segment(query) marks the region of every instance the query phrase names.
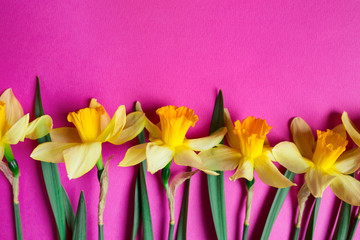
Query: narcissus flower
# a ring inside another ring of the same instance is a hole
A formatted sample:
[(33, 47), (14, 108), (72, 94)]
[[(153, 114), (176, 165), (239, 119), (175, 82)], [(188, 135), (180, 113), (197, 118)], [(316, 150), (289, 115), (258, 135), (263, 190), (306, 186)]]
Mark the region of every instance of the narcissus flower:
[(88, 108), (81, 109), (76, 112), (72, 112), (68, 114), (67, 120), (75, 125), (75, 128), (71, 127), (66, 127), (53, 129), (50, 134), (53, 142), (44, 143), (35, 148), (31, 155), (33, 159), (54, 163), (65, 162), (69, 179), (77, 178), (83, 175), (92, 169), (98, 160), (101, 154), (102, 142), (108, 142), (119, 145), (136, 137), (143, 129), (145, 125), (145, 115), (141, 112), (135, 112), (131, 113), (126, 116), (125, 106), (119, 106), (111, 120), (103, 106), (96, 101), (96, 99), (92, 99)]
[(271, 128), (266, 122), (265, 120), (253, 117), (248, 117), (241, 122), (239, 120), (235, 122), (235, 128), (232, 122), (230, 115), (227, 109), (225, 109), (225, 123), (228, 130), (226, 137), (227, 141), (230, 146), (220, 145), (215, 148), (200, 153), (199, 155), (207, 168), (213, 170), (224, 170), (222, 171), (237, 169), (234, 175), (229, 178), (234, 181), (239, 178), (245, 178), (249, 181), (253, 180), (254, 169), (255, 169), (260, 179), (265, 183), (270, 186), (281, 188), (289, 187), (295, 185), (284, 176), (280, 172), (272, 162), (274, 160), (266, 136), (269, 132)]
[(317, 198), (322, 197), (323, 192), (329, 185), (336, 196), (342, 200), (352, 205), (360, 205), (360, 182), (348, 175), (356, 171), (360, 165), (360, 152), (358, 148), (346, 151), (346, 146), (348, 142), (346, 139), (346, 132), (341, 124), (333, 130), (321, 131), (317, 131), (317, 142), (315, 142), (312, 132), (310, 128), (303, 119), (297, 117), (292, 121), (291, 130), (295, 144), (291, 142), (282, 142), (276, 145), (273, 149), (273, 153), (277, 161), (291, 171), (298, 174), (305, 173), (305, 183), (313, 196)]
[(11, 145), (15, 145), (20, 141), (24, 141), (24, 138), (36, 139), (45, 136), (49, 132), (52, 127), (52, 120), (49, 116), (45, 115), (33, 121), (29, 124), (29, 114), (24, 115), (24, 112), (21, 105), (14, 95), (11, 89), (9, 87), (0, 97), (0, 159), (2, 159), (4, 155), (4, 147), (6, 144)]
[(198, 116), (194, 115), (194, 111), (185, 107), (167, 106), (157, 109), (156, 113), (159, 115), (160, 121), (160, 127), (147, 120), (145, 128), (149, 131), (150, 136), (149, 138), (151, 142), (138, 145), (130, 148), (127, 152), (124, 159), (120, 162), (119, 166), (133, 166), (147, 159), (148, 172), (154, 173), (163, 168), (174, 158), (176, 164), (185, 166), (189, 166), (206, 171), (207, 169), (203, 166), (199, 157), (194, 151), (201, 151), (209, 149), (220, 143), (226, 132), (226, 128), (222, 128), (207, 137), (196, 139), (186, 139), (185, 136), (189, 128), (194, 126), (198, 120)]

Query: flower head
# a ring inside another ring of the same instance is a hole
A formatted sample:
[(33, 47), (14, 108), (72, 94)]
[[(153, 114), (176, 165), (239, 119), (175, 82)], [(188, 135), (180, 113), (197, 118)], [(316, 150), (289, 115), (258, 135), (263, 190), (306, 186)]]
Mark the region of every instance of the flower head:
[(268, 185), (282, 188), (290, 186), (294, 184), (281, 174), (272, 162), (273, 158), (270, 147), (268, 145), (266, 136), (269, 132), (271, 128), (266, 122), (265, 120), (253, 117), (248, 117), (241, 122), (237, 120), (234, 127), (229, 113), (227, 109), (225, 109), (225, 123), (228, 129), (226, 138), (230, 147), (223, 145), (217, 146), (216, 148), (201, 152), (199, 155), (206, 166), (212, 170), (232, 170), (238, 167), (234, 175), (229, 178), (234, 181), (239, 178), (245, 178), (250, 181), (253, 179), (255, 169), (260, 179)]
[(130, 140), (137, 136), (143, 130), (145, 123), (145, 119), (144, 114), (140, 112), (136, 112), (126, 115), (125, 106), (120, 106), (111, 119), (102, 105), (98, 103), (96, 99), (92, 99), (88, 108), (83, 108), (76, 112), (68, 113), (67, 120), (74, 124), (75, 128), (71, 127), (67, 127), (54, 129), (50, 134), (53, 142), (44, 143), (35, 148), (31, 156), (34, 159), (53, 163), (65, 162), (66, 168), (70, 179), (82, 176), (93, 168), (101, 155), (101, 143), (108, 142), (118, 145)]
[(163, 168), (174, 158), (175, 164), (194, 167), (205, 171), (207, 170), (201, 162), (201, 158), (193, 151), (200, 151), (209, 149), (220, 143), (226, 132), (225, 128), (220, 129), (211, 135), (207, 137), (196, 139), (186, 139), (185, 136), (189, 128), (194, 126), (198, 119), (193, 110), (185, 107), (166, 106), (158, 109), (156, 112), (159, 116), (160, 120), (160, 127), (147, 120), (145, 127), (149, 132), (150, 136), (149, 138), (151, 142), (138, 145), (128, 149), (124, 159), (120, 162), (119, 166), (132, 166), (142, 162), (146, 157), (147, 161), (148, 172), (154, 173)]
[(24, 138), (36, 139), (45, 136), (49, 132), (52, 127), (52, 119), (47, 115), (40, 117), (29, 123), (29, 114), (24, 115), (24, 112), (19, 102), (14, 95), (10, 88), (3, 92), (3, 93), (0, 97), (0, 159), (2, 159), (4, 154), (4, 144), (15, 145), (20, 141), (24, 141)]
[(291, 130), (295, 144), (290, 142), (282, 142), (274, 146), (273, 153), (277, 161), (291, 171), (298, 174), (305, 173), (305, 183), (312, 194), (316, 197), (321, 197), (324, 191), (329, 185), (337, 197), (344, 201), (353, 205), (360, 205), (360, 182), (348, 175), (356, 171), (360, 165), (360, 152), (358, 148), (346, 151), (346, 146), (348, 142), (346, 139), (346, 133), (342, 124), (331, 130), (321, 131), (317, 131), (317, 141), (315, 142), (312, 132), (310, 128), (303, 119), (296, 117), (291, 124)]

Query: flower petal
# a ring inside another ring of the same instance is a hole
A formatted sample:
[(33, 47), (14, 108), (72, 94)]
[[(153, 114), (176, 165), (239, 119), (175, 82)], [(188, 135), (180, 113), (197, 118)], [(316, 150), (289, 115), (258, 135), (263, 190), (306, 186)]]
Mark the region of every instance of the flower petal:
[(350, 174), (356, 171), (360, 166), (360, 149), (358, 148), (354, 148), (342, 154), (335, 163), (333, 167), (336, 170), (343, 174)]
[(274, 156), (277, 162), (278, 162), (283, 166), (289, 170), (298, 174), (306, 172), (310, 167), (314, 166), (315, 165), (311, 162), (313, 161), (308, 160), (303, 157), (302, 156), (297, 147), (294, 143), (288, 142), (284, 142), (278, 143), (272, 150)]
[(45, 115), (35, 119), (34, 121), (30, 122), (26, 131), (26, 138), (33, 139), (37, 139), (43, 137), (48, 134), (51, 130), (53, 126), (53, 122), (50, 116), (46, 115)]
[(224, 145), (220, 145), (215, 148), (212, 148), (206, 151), (203, 151), (199, 153), (199, 157), (200, 157), (203, 164), (206, 168), (206, 169), (217, 170), (226, 171), (235, 169), (236, 167), (239, 163), (241, 158), (241, 154), (236, 150), (232, 148), (228, 147)]
[(148, 130), (149, 134), (149, 138), (152, 139), (161, 139), (161, 131), (159, 127), (151, 122), (146, 116), (145, 128)]
[(335, 178), (335, 176), (330, 175), (327, 173), (320, 170), (314, 168), (310, 168), (310, 169), (305, 175), (305, 182), (313, 196), (316, 198), (322, 197), (322, 195), (324, 191)]
[(332, 190), (337, 197), (343, 201), (347, 202), (348, 204), (356, 206), (360, 206), (360, 182), (353, 177), (351, 176), (339, 174), (336, 177), (331, 183), (330, 185)]
[(22, 117), (14, 124), (12, 126), (5, 134), (3, 137), (2, 141), (5, 143), (7, 143), (12, 145), (16, 144), (20, 141), (24, 141), (25, 136), (29, 121), (29, 114), (26, 114), (26, 115)]
[(145, 123), (145, 117), (144, 113), (136, 111), (138, 112), (129, 113), (126, 117), (126, 123), (124, 128), (121, 132), (117, 137), (117, 138), (113, 137), (108, 140), (113, 144), (118, 145), (119, 145), (131, 140), (141, 133), (140, 132), (144, 129)]
[(215, 170), (213, 169), (209, 169), (204, 166), (202, 162), (200, 157), (191, 149), (185, 146), (177, 146), (175, 150), (174, 160), (177, 165), (186, 166), (187, 166), (199, 169), (200, 170)]
[(103, 132), (100, 135), (97, 139), (97, 142), (105, 142), (109, 140), (110, 138), (114, 138), (117, 139), (125, 125), (126, 121), (126, 113), (125, 106), (121, 105), (114, 114), (114, 115), (110, 122)]
[[(104, 131), (105, 129), (109, 124), (111, 120), (111, 119), (109, 115), (106, 111), (104, 107), (103, 110), (104, 108), (104, 114), (102, 114), (100, 119), (101, 125), (101, 131)], [(89, 105), (89, 108), (94, 108), (103, 107), (100, 103), (97, 102), (97, 100), (98, 99), (92, 98)]]
[(70, 143), (82, 143), (81, 139), (76, 128), (70, 127), (64, 127), (60, 128), (56, 128), (51, 130), (50, 135), (53, 142)]
[(133, 166), (138, 164), (146, 159), (146, 148), (148, 143), (143, 143), (145, 144), (140, 144), (132, 147), (128, 149), (123, 160), (120, 162), (118, 166), (124, 167)]
[(79, 177), (90, 171), (95, 165), (101, 154), (101, 142), (94, 142), (88, 143), (78, 144), (63, 151), (66, 168), (68, 175), (69, 179), (74, 179)]
[(0, 101), (5, 102), (5, 111), (7, 123), (11, 126), (17, 122), (20, 118), (24, 116), (24, 113), (21, 105), (17, 99), (14, 95), (11, 88), (7, 89), (7, 91), (6, 89), (0, 97)]
[(251, 161), (250, 160), (243, 157), (242, 157), (239, 164), (237, 169), (234, 175), (233, 175), (228, 178), (232, 181), (234, 181), (240, 178), (244, 178), (248, 180), (249, 181), (253, 180), (254, 167)]
[(346, 141), (347, 137), (346, 130), (343, 124), (340, 124), (338, 125), (332, 129), (332, 131), (337, 133), (340, 134)]
[(0, 156), (1, 162), (4, 156), (4, 145), (2, 144), (0, 144)]
[(227, 131), (226, 138), (229, 145), (234, 148), (239, 148), (240, 146), (239, 140), (238, 136), (234, 133), (234, 126), (229, 112), (227, 108), (225, 108), (224, 111), (224, 115), (225, 125), (227, 129)]
[(282, 174), (281, 173), (271, 161), (268, 155), (272, 153), (268, 152), (260, 156), (255, 159), (254, 160), (254, 167), (256, 172), (260, 179), (266, 184), (273, 187), (280, 188), (284, 188), (289, 187), (294, 185), (296, 185), (292, 182)]
[(225, 133), (226, 135), (227, 130), (224, 126), (223, 128), (221, 128), (216, 131), (209, 136), (201, 138), (195, 139), (186, 139), (184, 140), (184, 144), (188, 146), (192, 149), (196, 151), (204, 151), (212, 148), (221, 142), (224, 137)]
[(165, 167), (172, 159), (174, 155), (174, 151), (169, 147), (167, 145), (151, 142), (147, 144), (146, 152), (147, 164), (148, 171), (152, 173), (153, 174), (159, 170)]
[(350, 119), (347, 112), (343, 112), (342, 116), (341, 118), (344, 126), (346, 130), (351, 138), (355, 143), (356, 145), (360, 146), (360, 135), (359, 130), (358, 130)]
[(31, 158), (42, 161), (47, 162), (57, 163), (64, 162), (63, 151), (67, 149), (76, 145), (78, 144), (74, 143), (65, 143), (51, 142), (48, 142), (41, 144), (36, 147), (31, 154)]
[(292, 120), (290, 127), (290, 130), (293, 137), (294, 142), (298, 148), (301, 153), (301, 155), (309, 159), (311, 159), (313, 155), (314, 139), (314, 137), (311, 129), (307, 123), (301, 118), (297, 117)]

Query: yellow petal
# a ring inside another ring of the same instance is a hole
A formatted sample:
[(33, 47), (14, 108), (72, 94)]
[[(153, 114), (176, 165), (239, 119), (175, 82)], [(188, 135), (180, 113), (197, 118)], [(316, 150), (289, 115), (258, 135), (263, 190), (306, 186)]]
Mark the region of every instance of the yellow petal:
[(53, 142), (72, 143), (80, 143), (82, 142), (77, 130), (75, 129), (77, 128), (69, 127), (63, 127), (61, 128), (57, 128), (53, 129), (50, 133), (51, 138)]
[(144, 128), (145, 124), (145, 117), (144, 113), (140, 112), (134, 112), (129, 114), (126, 117), (126, 123), (124, 128), (119, 135), (115, 138), (113, 137), (108, 141), (112, 143), (112, 144), (119, 145), (131, 140), (141, 133), (141, 132)]
[(63, 151), (66, 168), (68, 175), (69, 179), (74, 179), (79, 177), (85, 174), (91, 170), (95, 165), (101, 154), (101, 142), (94, 142), (92, 143), (88, 143), (78, 144)]
[(234, 181), (240, 178), (244, 178), (248, 180), (249, 181), (253, 180), (254, 167), (251, 161), (247, 159), (244, 157), (242, 157), (239, 164), (237, 169), (235, 173), (229, 179), (232, 181)]
[(281, 173), (271, 161), (267, 155), (267, 154), (271, 154), (269, 152), (257, 157), (254, 161), (254, 167), (257, 174), (262, 181), (266, 184), (273, 187), (280, 188), (284, 188), (289, 187), (295, 185), (295, 184), (288, 179), (283, 175)]
[(125, 106), (123, 105), (121, 105), (114, 114), (114, 115), (110, 122), (103, 132), (100, 135), (97, 139), (98, 142), (103, 142), (107, 141), (111, 138), (118, 138), (118, 137), (120, 134), (125, 125), (126, 121), (126, 113)]
[(240, 145), (239, 140), (239, 139), (235, 133), (234, 132), (234, 126), (229, 112), (227, 108), (225, 108), (224, 111), (224, 115), (225, 125), (228, 131), (227, 130), (226, 138), (228, 143), (231, 147), (236, 148), (238, 149)]
[(327, 173), (323, 171), (314, 168), (310, 168), (310, 169), (305, 175), (305, 182), (313, 196), (316, 198), (322, 197), (322, 195), (324, 191), (335, 178), (335, 176), (330, 175)]
[(6, 104), (5, 109), (6, 113), (6, 117), (7, 123), (11, 126), (17, 122), (20, 118), (24, 116), (24, 113), (21, 105), (17, 99), (14, 95), (11, 88), (7, 89), (7, 91), (6, 89), (0, 97), (0, 101), (4, 102)]
[(147, 170), (153, 174), (159, 170), (164, 168), (172, 159), (174, 155), (174, 151), (166, 145), (152, 142), (151, 142), (147, 144), (146, 152), (147, 164)]
[(161, 131), (159, 127), (154, 124), (146, 117), (145, 128), (148, 130), (149, 134), (149, 138), (152, 139), (161, 139)]
[(335, 163), (333, 167), (336, 170), (343, 174), (350, 174), (356, 171), (360, 166), (360, 149), (358, 148), (354, 148), (342, 154)]
[(292, 120), (290, 128), (293, 139), (296, 145), (300, 151), (302, 155), (303, 156), (309, 159), (311, 159), (313, 155), (314, 139), (314, 137), (311, 129), (308, 125), (302, 118), (298, 117), (297, 117)]
[(293, 172), (298, 174), (306, 172), (310, 167), (314, 166), (314, 165), (311, 161), (304, 158), (299, 151), (297, 147), (294, 143), (288, 142), (282, 142), (278, 144), (272, 149), (272, 151), (274, 156), (277, 162), (278, 162), (283, 166), (289, 170)]
[(336, 177), (331, 183), (330, 185), (332, 190), (337, 197), (343, 201), (347, 202), (348, 204), (356, 206), (360, 206), (360, 182), (353, 177), (346, 175), (342, 175), (340, 174), (336, 176)]
[(133, 166), (138, 164), (146, 159), (146, 151), (147, 143), (143, 143), (145, 144), (140, 144), (132, 147), (128, 149), (123, 160), (120, 162), (118, 166), (124, 167)]
[[(109, 115), (106, 111), (104, 107), (104, 113), (105, 114), (102, 114), (100, 119), (101, 125), (101, 131), (104, 131), (106, 127), (107, 127), (110, 122), (111, 119)], [(89, 105), (89, 108), (94, 108), (103, 107), (101, 104), (97, 102), (97, 100), (98, 99), (92, 98)]]
[(3, 144), (0, 144), (0, 156), (1, 162), (4, 156), (4, 148)]
[(20, 141), (24, 141), (25, 136), (29, 121), (29, 114), (26, 114), (26, 115), (22, 117), (14, 124), (12, 126), (5, 134), (2, 141), (5, 143), (11, 144), (12, 145), (16, 144)]
[(213, 169), (208, 169), (203, 165), (199, 156), (191, 149), (185, 146), (178, 146), (175, 150), (174, 161), (177, 165), (193, 167), (201, 170), (203, 169), (208, 170), (215, 170)]
[(199, 156), (206, 169), (216, 170), (227, 171), (235, 169), (236, 167), (239, 163), (241, 158), (241, 154), (236, 150), (232, 148), (228, 147), (224, 145), (220, 145), (215, 148), (210, 149), (206, 151), (199, 152)]
[(346, 130), (351, 138), (355, 143), (356, 145), (360, 146), (360, 135), (359, 130), (358, 130), (350, 119), (347, 113), (348, 112), (343, 112), (342, 116), (341, 118), (344, 126)]
[(212, 148), (221, 142), (224, 137), (225, 133), (226, 135), (227, 130), (224, 126), (223, 128), (221, 128), (216, 131), (209, 136), (201, 138), (195, 139), (186, 139), (184, 142), (184, 144), (189, 146), (192, 149), (196, 151), (204, 151)]
[(53, 126), (53, 122), (50, 116), (46, 115), (45, 115), (35, 119), (34, 121), (30, 122), (26, 132), (26, 138), (33, 139), (37, 139), (43, 137), (48, 134), (51, 130)]
[(55, 163), (64, 162), (63, 151), (67, 149), (76, 145), (76, 143), (65, 143), (51, 142), (48, 142), (41, 144), (36, 147), (31, 154), (31, 158), (42, 161)]
[(343, 124), (341, 124), (337, 125), (334, 129), (333, 127), (332, 131), (337, 133), (341, 135), (341, 137), (344, 137), (342, 138), (347, 139), (346, 129), (345, 128)]

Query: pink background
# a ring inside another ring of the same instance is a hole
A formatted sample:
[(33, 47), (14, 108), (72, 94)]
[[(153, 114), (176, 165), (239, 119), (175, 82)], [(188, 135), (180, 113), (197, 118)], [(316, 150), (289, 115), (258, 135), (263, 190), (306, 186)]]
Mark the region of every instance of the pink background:
[[(11, 87), (26, 111), (33, 115), (35, 76), (40, 75), (45, 112), (53, 116), (55, 127), (69, 125), (66, 120), (67, 113), (87, 106), (91, 97), (97, 98), (111, 114), (123, 103), (131, 112), (134, 101), (139, 100), (151, 118), (157, 120), (154, 111), (163, 105), (183, 105), (194, 109), (200, 120), (188, 134), (189, 138), (207, 136), (216, 92), (223, 89), (225, 105), (230, 111), (234, 119), (242, 119), (249, 115), (265, 118), (273, 128), (268, 136), (272, 145), (290, 138), (288, 127), (290, 119), (300, 115), (315, 129), (331, 128), (340, 122), (340, 115), (345, 109), (360, 127), (360, 23), (360, 1), (266, 1), (137, 1), (23, 1), (0, 1), (0, 92)], [(56, 235), (55, 225), (43, 182), (40, 164), (28, 157), (37, 143), (28, 140), (12, 148), (21, 168), (20, 189), (20, 202), (24, 239), (54, 239)], [(115, 155), (110, 164), (110, 185), (105, 212), (105, 239), (129, 239), (132, 225), (133, 197), (136, 168), (117, 168), (127, 148), (138, 142), (134, 141), (119, 147), (104, 143), (103, 156)], [(191, 183), (187, 239), (216, 239), (209, 207), (205, 174), (196, 174)], [(81, 190), (84, 190), (88, 213), (88, 239), (97, 239), (97, 205), (99, 190), (95, 169), (79, 179), (68, 181), (63, 163), (59, 165), (61, 179), (75, 208)], [(227, 179), (232, 173), (228, 172), (225, 179), (228, 232), (228, 239), (241, 239), (245, 194), (242, 181), (231, 182)], [(155, 239), (167, 239), (168, 219), (166, 197), (158, 174), (148, 174), (148, 185)], [(250, 239), (259, 239), (275, 190), (256, 181), (250, 229)], [(296, 215), (298, 187), (292, 188), (271, 234), (271, 239), (290, 239)], [(331, 237), (339, 202), (328, 188), (324, 193), (314, 239), (327, 239)], [(11, 190), (6, 178), (0, 174), (0, 212), (1, 216), (0, 239), (14, 239)], [(181, 186), (176, 197), (176, 217), (178, 217), (183, 190)], [(298, 175), (295, 180), (301, 186), (303, 177)], [(174, 173), (184, 169), (174, 166)]]

